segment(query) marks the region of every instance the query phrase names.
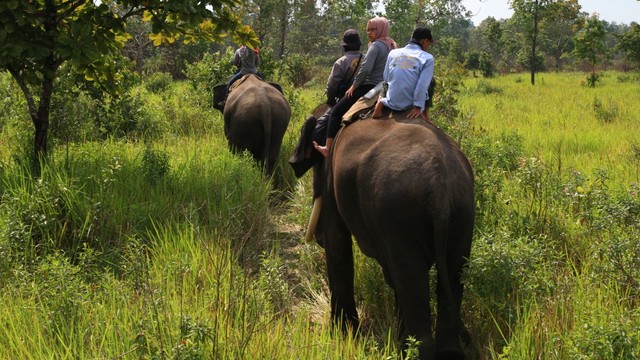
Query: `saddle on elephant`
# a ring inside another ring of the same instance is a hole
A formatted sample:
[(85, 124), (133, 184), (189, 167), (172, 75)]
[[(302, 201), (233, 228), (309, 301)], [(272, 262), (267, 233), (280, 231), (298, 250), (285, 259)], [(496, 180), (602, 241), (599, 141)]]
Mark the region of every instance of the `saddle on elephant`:
[(229, 86), (229, 90), (228, 91), (227, 96), (236, 89), (250, 77), (253, 76), (257, 78), (262, 81), (264, 81), (265, 80), (261, 77), (257, 75), (253, 74), (246, 74), (239, 79), (235, 81)]
[(261, 81), (269, 84), (278, 90), (282, 94), (284, 94), (282, 87), (279, 84), (271, 82), (267, 82), (264, 78), (258, 75), (254, 74), (246, 74), (237, 80), (233, 81), (230, 86), (226, 83), (219, 84), (214, 86), (213, 90), (214, 94), (213, 99), (213, 107), (218, 110), (222, 112), (226, 103), (228, 96), (250, 78), (253, 77)]

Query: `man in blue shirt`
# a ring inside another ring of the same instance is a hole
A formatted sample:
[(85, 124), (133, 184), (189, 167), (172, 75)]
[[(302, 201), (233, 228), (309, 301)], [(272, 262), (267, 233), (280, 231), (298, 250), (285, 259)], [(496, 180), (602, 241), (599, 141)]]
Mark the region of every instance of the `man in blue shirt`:
[(406, 117), (411, 118), (425, 117), (425, 104), (428, 97), (428, 88), (434, 74), (434, 57), (427, 52), (433, 41), (431, 31), (425, 27), (417, 27), (413, 32), (411, 40), (405, 47), (392, 50), (388, 56), (384, 72), (384, 80), (388, 85), (387, 94), (379, 99), (374, 110), (373, 117), (380, 117), (384, 106), (396, 111), (409, 111)]

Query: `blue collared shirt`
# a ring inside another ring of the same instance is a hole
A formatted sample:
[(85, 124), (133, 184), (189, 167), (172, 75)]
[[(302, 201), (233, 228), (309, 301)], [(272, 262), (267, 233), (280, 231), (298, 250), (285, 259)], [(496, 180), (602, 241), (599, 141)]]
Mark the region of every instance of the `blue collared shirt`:
[(426, 51), (423, 51), (419, 45), (410, 43), (403, 48), (394, 49), (389, 53), (384, 71), (384, 79), (388, 86), (386, 96), (381, 99), (382, 103), (386, 106), (397, 111), (403, 111), (413, 107), (418, 107), (424, 112), (428, 88), (434, 73), (434, 57)]

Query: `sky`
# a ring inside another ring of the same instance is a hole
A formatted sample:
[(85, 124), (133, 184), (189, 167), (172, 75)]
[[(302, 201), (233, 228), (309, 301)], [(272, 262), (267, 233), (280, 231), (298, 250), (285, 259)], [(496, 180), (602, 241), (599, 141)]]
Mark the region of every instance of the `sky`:
[[(596, 11), (599, 15), (599, 19), (610, 22), (629, 24), (633, 21), (640, 23), (640, 1), (636, 0), (577, 0), (582, 7), (581, 11), (591, 14)], [(485, 18), (492, 16), (497, 19), (501, 19), (510, 18), (513, 13), (507, 0), (461, 0), (466, 9), (472, 12), (472, 20), (475, 25), (479, 25)]]

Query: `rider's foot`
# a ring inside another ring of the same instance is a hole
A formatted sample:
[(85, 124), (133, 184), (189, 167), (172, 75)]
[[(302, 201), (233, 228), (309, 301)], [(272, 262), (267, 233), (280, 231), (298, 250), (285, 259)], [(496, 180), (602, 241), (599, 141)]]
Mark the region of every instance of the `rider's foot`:
[(327, 146), (322, 146), (318, 144), (314, 141), (313, 144), (315, 149), (319, 152), (325, 157), (327, 157), (329, 153), (329, 150)]

